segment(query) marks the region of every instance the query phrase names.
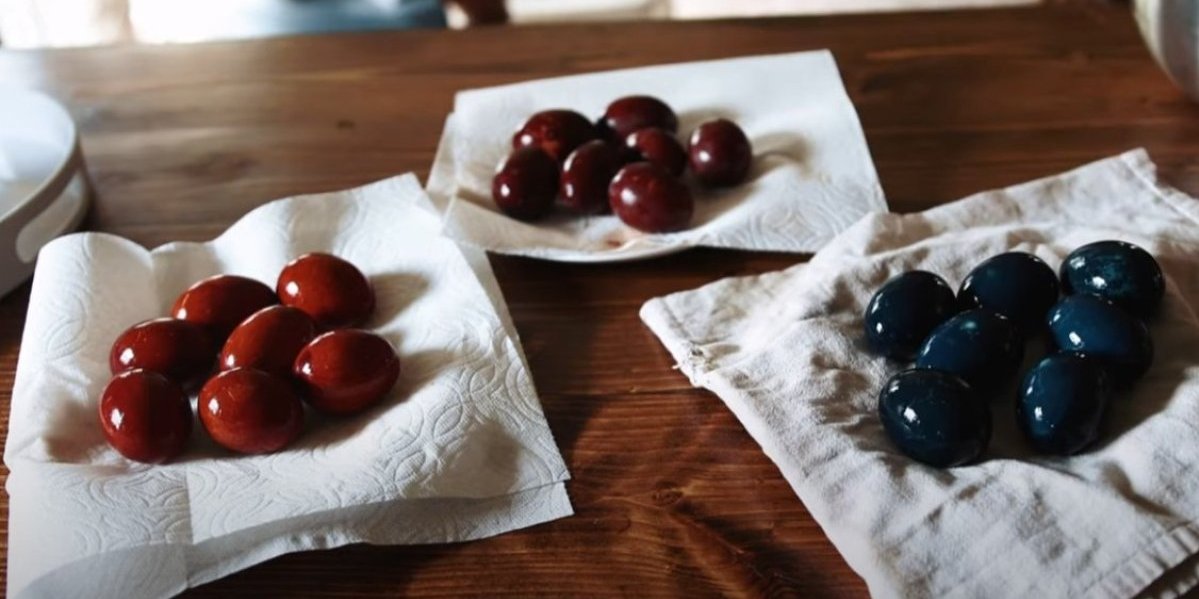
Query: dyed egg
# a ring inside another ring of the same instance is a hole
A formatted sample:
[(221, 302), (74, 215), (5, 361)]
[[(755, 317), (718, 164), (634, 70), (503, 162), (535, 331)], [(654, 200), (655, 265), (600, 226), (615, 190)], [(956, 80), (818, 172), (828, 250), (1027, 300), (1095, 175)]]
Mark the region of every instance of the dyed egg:
[(312, 320), (300, 309), (289, 306), (276, 305), (265, 308), (249, 317), (231, 333), (220, 354), (219, 369), (226, 370), (242, 367), (253, 368), (282, 377), (289, 377), (295, 357), (316, 335), (316, 327)]
[(1039, 452), (1063, 456), (1077, 453), (1095, 441), (1111, 395), (1111, 385), (1108, 375), (1095, 359), (1080, 354), (1060, 353), (1043, 358), (1026, 376), (1017, 403), (1016, 411), (1018, 424), (1031, 445)]
[(983, 308), (1007, 317), (1026, 330), (1030, 330), (1044, 326), (1045, 315), (1058, 299), (1059, 289), (1057, 275), (1045, 262), (1032, 254), (1021, 252), (1007, 252), (988, 259), (973, 269), (962, 283), (958, 295), (959, 301), (964, 309)]
[(208, 332), (215, 346), (219, 347), (235, 327), (252, 314), (269, 305), (277, 304), (279, 300), (270, 287), (254, 279), (233, 275), (217, 275), (198, 282), (188, 289), (177, 298), (171, 310), (171, 316), (177, 319), (184, 320), (203, 326)]
[(751, 143), (742, 129), (734, 123), (725, 119), (716, 119), (702, 124), (690, 135), (688, 148), (689, 166), (696, 179), (705, 187), (725, 187), (740, 184), (747, 178), (753, 162), (753, 152)]
[(1142, 318), (1152, 315), (1159, 305), (1164, 294), (1164, 278), (1160, 267), (1152, 255), (1138, 246), (1122, 241), (1108, 240), (1093, 243), (1077, 248), (1067, 256), (1061, 267), (1060, 273), (1063, 290), (1068, 294), (1088, 294), (1106, 299)]
[(188, 398), (178, 384), (158, 373), (139, 369), (119, 373), (106, 385), (99, 402), (99, 413), (104, 434), (110, 445), (128, 459), (148, 463), (162, 463), (170, 461), (184, 451), (192, 429), (193, 416)]
[(952, 316), (956, 311), (954, 294), (951, 288), (941, 277), (927, 271), (909, 271), (890, 279), (874, 294), (867, 306), (864, 316), (865, 336), (872, 349), (876, 352), (889, 357), (907, 360), (913, 357), (929, 333), (937, 326)]
[(879, 394), (879, 414), (885, 430), (892, 441), (903, 453), (916, 460), (937, 467), (950, 467), (965, 464), (979, 457), (986, 448), (991, 436), (991, 417), (988, 405), (963, 380), (953, 375), (935, 370), (913, 369), (898, 373), (889, 379)]
[(114, 374), (137, 369), (144, 369), (161, 374), (183, 385), (196, 382), (211, 369), (215, 350), (204, 328), (189, 321), (166, 318), (158, 318), (134, 325), (121, 334), (112, 345), (109, 358), (110, 370)]
[(584, 143), (597, 138), (599, 134), (592, 122), (582, 115), (572, 110), (555, 109), (538, 112), (532, 115), (514, 135), (511, 145), (515, 151), (529, 146), (539, 148), (557, 163), (564, 161), (571, 152)]
[(393, 347), (387, 340), (370, 332), (359, 330), (337, 330), (319, 336), (301, 350), (293, 365), (293, 375), (303, 388), (307, 402), (321, 412), (337, 415), (347, 415), (360, 412), (379, 402), (393, 387), (399, 376), (401, 365)]
[(303, 429), (304, 412), (301, 401), (288, 381), (258, 370), (246, 368), (235, 368), (216, 375), (203, 386), (198, 397), (198, 410), (201, 423), (214, 441), (225, 448), (244, 454), (260, 454), (278, 451), (294, 440)]
[(1062, 299), (1049, 311), (1048, 320), (1052, 340), (1058, 348), (1067, 351), (1084, 353), (1100, 361), (1117, 386), (1127, 385), (1144, 374), (1152, 362), (1154, 350), (1150, 332), (1143, 322), (1109, 301), (1090, 295), (1073, 295)]
[(607, 108), (598, 125), (603, 132), (607, 134), (610, 140), (617, 142), (626, 138), (632, 133), (645, 128), (654, 127), (660, 128), (672, 133), (678, 130), (678, 119), (672, 108), (660, 99), (651, 96), (635, 95), (620, 98), (612, 102)]
[(991, 395), (999, 391), (1000, 387), (1015, 374), (1021, 363), (1024, 349), (1022, 336), (1013, 322), (1007, 318), (982, 309), (975, 309), (956, 315), (933, 330), (920, 349), (916, 359), (916, 367), (939, 370), (953, 374), (963, 379), (981, 395)]
[(376, 300), (372, 286), (366, 276), (352, 263), (333, 255), (315, 252), (302, 255), (283, 267), (276, 285), (277, 293), (283, 304), (303, 311), (320, 327), (331, 329), (358, 325), (367, 320), (373, 312)]

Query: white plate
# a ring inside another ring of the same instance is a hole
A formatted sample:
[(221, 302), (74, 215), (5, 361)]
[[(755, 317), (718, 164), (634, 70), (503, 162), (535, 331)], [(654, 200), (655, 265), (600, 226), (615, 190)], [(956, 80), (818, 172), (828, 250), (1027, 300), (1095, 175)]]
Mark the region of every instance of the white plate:
[[(456, 241), (492, 252), (572, 263), (601, 263), (653, 258), (696, 246), (757, 251), (811, 253), (867, 213), (886, 211), (886, 205), (861, 129), (830, 52), (820, 51), (657, 66), (562, 77), (459, 92), (446, 124), (427, 186), (442, 216), (442, 233)], [(696, 190), (695, 214), (689, 229), (665, 234), (646, 234), (625, 226), (614, 216), (573, 218), (559, 213), (535, 223), (520, 222), (499, 212), (490, 196), (495, 167), (509, 153), (512, 131), (532, 113), (549, 108), (571, 108), (594, 119), (611, 100), (633, 93), (660, 96), (678, 112), (680, 137), (714, 116), (730, 118), (742, 126), (754, 146), (755, 163), (746, 183), (719, 191)]]
[(90, 191), (84, 171), (75, 124), (64, 108), (52, 99), (38, 92), (15, 88), (0, 88), (0, 297), (24, 282), (32, 273), (37, 255), (42, 246), (54, 238), (76, 228), (86, 212)]

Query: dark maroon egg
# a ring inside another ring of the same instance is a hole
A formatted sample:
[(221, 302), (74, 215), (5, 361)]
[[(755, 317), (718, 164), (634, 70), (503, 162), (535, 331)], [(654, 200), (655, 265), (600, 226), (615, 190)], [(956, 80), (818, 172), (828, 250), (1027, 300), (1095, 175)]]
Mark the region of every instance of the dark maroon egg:
[(623, 163), (616, 148), (601, 140), (593, 140), (581, 146), (570, 154), (563, 166), (558, 198), (559, 202), (572, 211), (581, 214), (594, 214), (608, 211), (608, 187), (612, 179)]
[(215, 347), (219, 347), (235, 327), (246, 318), (264, 307), (278, 303), (276, 295), (267, 285), (249, 278), (233, 275), (218, 275), (198, 282), (178, 297), (170, 312), (174, 318), (195, 323), (204, 327), (211, 337)]
[(645, 95), (635, 95), (617, 99), (608, 106), (602, 119), (603, 129), (614, 143), (622, 143), (632, 133), (641, 129), (653, 127), (660, 128), (672, 133), (678, 131), (678, 118), (669, 105), (657, 98)]
[(653, 127), (641, 129), (632, 133), (627, 137), (626, 145), (635, 155), (637, 160), (645, 161), (659, 165), (675, 177), (682, 175), (688, 160), (687, 153), (673, 133), (663, 129)]
[(199, 419), (212, 439), (221, 446), (236, 452), (247, 454), (260, 454), (278, 451), (293, 441), (302, 431), (304, 418), (302, 402), (285, 380), (255, 369), (237, 368), (218, 373), (204, 385), (198, 397)]
[(169, 318), (158, 318), (134, 325), (117, 337), (110, 350), (109, 362), (111, 373), (116, 374), (137, 369), (144, 369), (161, 374), (182, 385), (196, 382), (211, 369), (215, 348), (204, 328), (192, 322)]
[(350, 262), (333, 255), (322, 253), (311, 253), (300, 256), (283, 267), (277, 282), (276, 291), (283, 304), (297, 308), (305, 313), (323, 330), (360, 325), (369, 318), (375, 307), (375, 295), (370, 283), (362, 272)]
[(231, 333), (220, 355), (219, 366), (222, 371), (240, 367), (254, 368), (281, 377), (290, 376), (292, 366), (297, 355), (316, 335), (316, 327), (311, 318), (300, 309), (289, 306), (270, 306), (256, 313), (243, 322)]
[(513, 137), (513, 149), (533, 147), (539, 148), (555, 161), (559, 163), (565, 160), (567, 156), (579, 146), (598, 137), (595, 127), (587, 118), (577, 112), (570, 110), (555, 109), (538, 112), (531, 116)]
[(179, 385), (159, 373), (139, 369), (123, 372), (115, 376), (105, 388), (99, 402), (99, 414), (105, 436), (110, 445), (128, 459), (148, 463), (164, 463), (180, 455), (185, 448), (191, 434), (193, 417), (189, 401)]
[(688, 227), (693, 214), (694, 204), (690, 191), (684, 184), (661, 167), (646, 161), (623, 166), (609, 186), (609, 199), (612, 209), (624, 223), (639, 230), (652, 233), (677, 231)]
[(736, 185), (744, 181), (749, 172), (753, 159), (752, 147), (746, 135), (738, 125), (726, 119), (716, 119), (702, 124), (692, 134), (689, 141), (689, 161), (690, 167), (696, 178), (703, 184), (710, 187), (720, 187)]
[(551, 211), (559, 184), (559, 172), (557, 163), (544, 152), (536, 148), (529, 147), (515, 150), (504, 162), (494, 177), (492, 185), (492, 197), (498, 207), (507, 215), (519, 220), (532, 221), (541, 218)]
[(319, 336), (301, 351), (294, 364), (293, 373), (304, 387), (306, 399), (310, 405), (321, 412), (337, 415), (347, 415), (363, 411), (381, 400), (395, 384), (400, 372), (400, 360), (388, 340), (369, 332), (358, 330), (338, 330)]

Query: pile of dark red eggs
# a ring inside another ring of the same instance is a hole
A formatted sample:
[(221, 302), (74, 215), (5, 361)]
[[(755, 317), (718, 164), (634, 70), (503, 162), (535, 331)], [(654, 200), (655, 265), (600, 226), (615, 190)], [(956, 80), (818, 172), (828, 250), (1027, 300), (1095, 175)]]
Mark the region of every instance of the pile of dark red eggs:
[(695, 208), (692, 192), (682, 178), (688, 167), (695, 180), (704, 187), (717, 188), (737, 185), (746, 179), (754, 158), (750, 141), (738, 125), (724, 118), (704, 122), (691, 133), (686, 149), (677, 138), (678, 118), (671, 107), (658, 98), (640, 95), (620, 98), (610, 104), (596, 123), (574, 110), (556, 109), (534, 113), (515, 134), (512, 141), (513, 151), (499, 167), (492, 184), (492, 198), (502, 212), (521, 221), (534, 221), (547, 215), (558, 205), (573, 214), (589, 215), (613, 212), (627, 225), (644, 232), (661, 233), (688, 228)]
[(278, 451), (298, 437), (304, 426), (304, 402), (321, 413), (337, 416), (360, 413), (389, 393), (400, 373), (400, 361), (390, 342), (371, 332), (355, 328), (368, 320), (375, 308), (375, 294), (367, 278), (355, 265), (330, 254), (312, 253), (301, 256), (283, 267), (274, 290), (256, 279), (224, 274), (200, 281), (176, 298), (169, 317), (138, 323), (122, 333), (111, 346), (109, 360), (112, 376), (99, 401), (100, 421), (109, 444), (128, 459), (159, 464), (176, 458), (186, 449), (194, 425), (188, 393), (198, 388), (197, 409), (202, 426), (215, 443), (238, 453), (257, 454)]
[(1113, 392), (1127, 389), (1148, 370), (1153, 358), (1153, 342), (1145, 321), (1155, 313), (1164, 295), (1164, 277), (1156, 260), (1140, 246), (1109, 239), (1079, 247), (1067, 256), (1058, 275), (1037, 256), (1020, 252), (1002, 253), (981, 263), (964, 279), (956, 295), (943, 278), (926, 271), (908, 271), (886, 282), (872, 297), (864, 313), (865, 336), (873, 351), (897, 360), (915, 361), (915, 367), (893, 375), (880, 390), (878, 410), (887, 435), (900, 450), (915, 460), (934, 466), (949, 467), (970, 463), (984, 454), (992, 434), (991, 404), (1008, 389), (1023, 362), (1026, 342), (1046, 338), (1051, 351), (1025, 374), (1016, 392), (1014, 418), (1032, 450), (1046, 455), (1069, 456), (1084, 450), (1098, 439)]

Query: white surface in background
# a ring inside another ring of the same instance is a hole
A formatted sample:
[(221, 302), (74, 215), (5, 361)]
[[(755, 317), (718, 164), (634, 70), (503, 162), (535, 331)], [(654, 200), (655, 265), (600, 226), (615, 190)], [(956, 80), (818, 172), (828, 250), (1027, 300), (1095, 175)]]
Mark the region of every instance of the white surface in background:
[(0, 129), (0, 220), (21, 202), (26, 199), (53, 175), (63, 161), (64, 152), (62, 148), (44, 141), (25, 137), (5, 136), (4, 131)]
[(670, 0), (670, 16), (679, 19), (737, 17), (825, 14), (881, 11), (931, 10), (937, 9), (972, 8), (1039, 4), (1042, 0), (738, 0), (731, 2), (727, 0)]

